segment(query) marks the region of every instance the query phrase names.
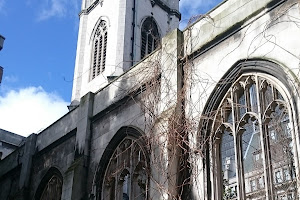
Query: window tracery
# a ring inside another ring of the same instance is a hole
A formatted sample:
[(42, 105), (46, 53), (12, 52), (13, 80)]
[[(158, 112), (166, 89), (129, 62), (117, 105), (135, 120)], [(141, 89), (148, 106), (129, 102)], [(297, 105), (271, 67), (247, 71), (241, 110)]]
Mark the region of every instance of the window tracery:
[(212, 152), (214, 156), (214, 170), (218, 173), (212, 173), (214, 182), (213, 187), (216, 192), (214, 199), (285, 199), (293, 199), (298, 196), (297, 185), (296, 175), (295, 162), (296, 158), (293, 125), (290, 119), (291, 113), (290, 107), (280, 91), (276, 84), (260, 74), (253, 75), (244, 75), (239, 78), (228, 91), (219, 107), (214, 120), (214, 132)]
[(160, 38), (157, 25), (154, 20), (153, 17), (149, 17), (143, 22), (141, 32), (141, 59), (145, 57), (145, 56), (149, 54), (158, 47), (158, 45)]
[(62, 189), (62, 181), (60, 177), (56, 175), (53, 175), (49, 180), (45, 187), (44, 188), (42, 194), (40, 198), (40, 200), (59, 200), (61, 199)]
[(93, 43), (93, 49), (92, 62), (91, 79), (93, 79), (100, 74), (105, 71), (106, 58), (107, 46), (108, 33), (107, 32), (107, 25), (106, 21), (102, 20), (101, 20), (95, 32)]
[(147, 195), (148, 185), (148, 175), (147, 169), (146, 156), (144, 151), (140, 144), (137, 143), (135, 139), (130, 137), (126, 137), (118, 146), (114, 152), (111, 158), (105, 174), (103, 187), (102, 190), (102, 199), (108, 200), (130, 200), (128, 199), (142, 200), (146, 199)]

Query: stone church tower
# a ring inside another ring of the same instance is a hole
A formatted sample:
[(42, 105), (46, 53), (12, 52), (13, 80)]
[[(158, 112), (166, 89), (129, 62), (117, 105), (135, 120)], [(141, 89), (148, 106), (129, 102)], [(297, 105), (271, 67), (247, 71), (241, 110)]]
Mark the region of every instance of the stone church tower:
[[(216, 7), (182, 32), (178, 28), (159, 40), (170, 29), (177, 25), (180, 16), (177, 11), (178, 3), (170, 0), (84, 0), (81, 13), (73, 96), (73, 104), (80, 99), (79, 105), (39, 133), (23, 138), (6, 131), (0, 130), (0, 174), (0, 200), (138, 200), (182, 200), (264, 199), (273, 200), (300, 199), (300, 62), (300, 27), (300, 0), (252, 0), (245, 4), (245, 0), (224, 0)], [(149, 63), (154, 60), (159, 62), (160, 74), (152, 73), (146, 67), (156, 68)], [(148, 84), (152, 80), (159, 80), (153, 84)], [(108, 83), (113, 76), (119, 76)], [(149, 54), (158, 47), (155, 53)], [(134, 63), (142, 58), (142, 62)]]
[(72, 104), (76, 104), (80, 98), (90, 91), (95, 92), (103, 87), (113, 78), (120, 75), (126, 71), (138, 61), (151, 52), (160, 45), (160, 39), (170, 31), (178, 27), (180, 18), (179, 7), (179, 0), (82, 0), (82, 9), (79, 15), (80, 19), (77, 48), (72, 95)]

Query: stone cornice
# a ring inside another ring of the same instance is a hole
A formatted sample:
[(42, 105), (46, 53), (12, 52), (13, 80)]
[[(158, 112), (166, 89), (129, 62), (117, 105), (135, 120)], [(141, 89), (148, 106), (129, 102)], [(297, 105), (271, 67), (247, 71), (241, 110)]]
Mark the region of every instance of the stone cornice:
[(174, 16), (178, 17), (179, 21), (181, 18), (181, 14), (178, 10), (174, 9), (172, 9), (165, 4), (165, 3), (160, 0), (150, 0), (151, 2), (152, 7), (155, 7), (153, 6), (158, 5), (160, 7), (169, 14), (176, 15)]
[[(165, 3), (160, 0), (150, 0), (151, 2), (152, 7), (155, 7), (153, 6), (158, 5), (160, 7), (169, 14), (174, 15), (180, 20), (181, 18), (181, 14), (178, 10), (174, 9), (172, 9), (165, 4)], [(83, 14), (87, 14), (89, 13), (100, 3), (102, 7), (103, 1), (104, 0), (97, 0), (93, 2), (88, 8), (81, 10), (80, 14), (79, 12), (79, 17)]]
[(79, 16), (79, 17), (83, 14), (88, 14), (89, 13), (100, 3), (102, 7), (102, 5), (104, 0), (95, 0), (89, 7), (80, 11)]

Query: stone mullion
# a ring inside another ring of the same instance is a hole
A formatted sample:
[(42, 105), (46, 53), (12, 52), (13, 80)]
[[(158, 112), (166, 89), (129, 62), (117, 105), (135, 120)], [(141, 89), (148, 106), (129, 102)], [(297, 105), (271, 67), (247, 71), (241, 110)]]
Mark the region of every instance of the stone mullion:
[(250, 92), (251, 82), (249, 82), (250, 77), (247, 77), (247, 80), (245, 82), (244, 91), (245, 99), (246, 113), (249, 112), (251, 112), (251, 110), (252, 112), (251, 107)]
[[(118, 194), (117, 191), (119, 191), (120, 180), (119, 177), (119, 173), (115, 173), (115, 190), (113, 191), (114, 193), (114, 197), (117, 198), (118, 198)], [(119, 168), (120, 164), (120, 156), (121, 150), (120, 152), (120, 147), (117, 147), (116, 154), (116, 171)]]
[(211, 172), (210, 172), (215, 178), (213, 179), (212, 190), (212, 194), (214, 195), (212, 198), (212, 199), (221, 200), (223, 199), (222, 195), (224, 195), (219, 191), (223, 191), (223, 177), (221, 176), (215, 176), (215, 174), (222, 172), (222, 167), (220, 155), (221, 147), (220, 149), (221, 141), (221, 137), (218, 141), (214, 138), (213, 137), (210, 144), (210, 149), (212, 149), (211, 159), (213, 163), (211, 164), (215, 167), (213, 167)]
[(239, 199), (245, 199), (245, 192), (243, 174), (243, 167), (239, 167), (242, 166), (243, 166), (241, 152), (242, 152), (241, 147), (241, 136), (237, 135), (237, 128), (239, 128), (235, 125), (238, 123), (239, 115), (239, 109), (238, 105), (239, 103), (238, 98), (239, 100), (237, 90), (240, 88), (236, 88), (236, 87), (231, 90), (232, 104), (231, 102), (232, 108), (232, 114), (233, 128), (232, 132), (234, 140), (235, 157), (236, 163), (235, 161), (236, 166), (237, 182), (237, 186), (238, 186), (237, 190), (237, 194)]
[(236, 163), (237, 169), (237, 185), (239, 186), (238, 191), (239, 200), (240, 199), (246, 199), (245, 184), (245, 182), (243, 174), (244, 174), (242, 152), (242, 134), (238, 134), (237, 132), (233, 133), (235, 134), (234, 140), (235, 144), (236, 157), (237, 161)]
[(132, 184), (133, 186), (132, 181), (133, 183), (134, 166), (133, 164), (134, 160), (134, 142), (135, 141), (131, 140), (130, 151), (130, 158), (132, 158), (128, 161), (130, 162), (129, 165), (129, 174), (130, 172), (129, 177), (128, 186), (127, 186), (129, 189), (129, 195), (130, 199), (134, 199), (134, 196), (132, 190), (133, 192)]
[(245, 89), (245, 99), (246, 103), (245, 101), (246, 107), (246, 112), (251, 112), (251, 106), (250, 95), (250, 91), (248, 90), (250, 90), (249, 86), (246, 86)]
[(266, 100), (264, 99), (265, 93), (265, 92), (264, 88), (259, 88), (260, 83), (258, 79), (258, 77), (256, 77), (256, 81), (257, 93), (259, 121), (259, 125), (261, 134), (260, 134), (262, 146), (263, 159), (264, 173), (265, 189), (266, 195), (266, 199), (271, 200), (275, 199), (275, 197), (271, 194), (275, 194), (273, 192), (273, 174), (271, 166), (270, 151), (270, 146), (268, 136), (268, 130), (266, 124), (264, 123), (263, 116), (264, 112), (266, 109), (267, 105), (264, 104), (266, 104)]

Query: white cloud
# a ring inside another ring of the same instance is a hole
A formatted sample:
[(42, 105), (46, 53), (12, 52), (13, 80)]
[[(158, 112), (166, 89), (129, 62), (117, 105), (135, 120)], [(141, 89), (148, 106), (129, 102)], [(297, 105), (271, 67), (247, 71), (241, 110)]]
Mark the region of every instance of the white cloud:
[(45, 6), (41, 11), (39, 15), (39, 16), (38, 20), (40, 21), (45, 20), (52, 17), (62, 17), (66, 14), (65, 1), (63, 0), (51, 0), (49, 4), (49, 0), (48, 2)]
[(3, 82), (10, 83), (14, 83), (18, 82), (18, 77), (13, 75), (9, 75), (11, 76), (4, 76), (3, 81)]
[(4, 6), (5, 4), (5, 0), (0, 0), (0, 14), (4, 13), (5, 14)]
[(32, 133), (36, 133), (43, 129), (47, 127), (57, 120), (62, 116), (68, 111), (67, 106), (69, 104), (57, 95), (53, 93), (48, 93), (41, 87), (27, 87), (29, 88), (24, 88), (17, 91), (13, 90), (9, 91), (4, 95), (0, 97), (0, 128), (9, 131), (25, 136), (27, 136)]
[(59, 18), (64, 17), (68, 15), (74, 15), (74, 13), (79, 14), (76, 12), (79, 12), (79, 4), (80, 0), (46, 0), (48, 1), (44, 3), (38, 16), (38, 21), (41, 21), (46, 20), (53, 17), (57, 17)]

